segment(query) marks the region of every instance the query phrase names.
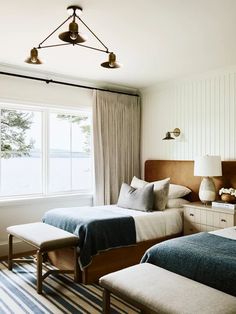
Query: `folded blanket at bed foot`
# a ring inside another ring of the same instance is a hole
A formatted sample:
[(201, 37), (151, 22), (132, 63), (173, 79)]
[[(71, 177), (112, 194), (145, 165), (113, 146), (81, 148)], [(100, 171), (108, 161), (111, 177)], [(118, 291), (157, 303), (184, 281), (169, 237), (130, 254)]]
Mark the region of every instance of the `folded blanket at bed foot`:
[(43, 217), (42, 221), (46, 223), (62, 229), (72, 233), (79, 237), (79, 247), (80, 251), (79, 258), (79, 263), (82, 270), (91, 263), (92, 257), (99, 252), (114, 248), (136, 244), (136, 236), (135, 223), (133, 217), (122, 213), (118, 213), (111, 208), (105, 209), (97, 207), (74, 207), (70, 208), (58, 208), (47, 211)]

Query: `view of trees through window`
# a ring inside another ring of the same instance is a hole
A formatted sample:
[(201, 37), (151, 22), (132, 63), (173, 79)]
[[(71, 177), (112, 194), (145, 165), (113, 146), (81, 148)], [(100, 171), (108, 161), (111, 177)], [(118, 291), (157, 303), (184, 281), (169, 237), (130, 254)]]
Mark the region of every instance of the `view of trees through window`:
[(0, 107), (0, 141), (1, 145), (0, 166), (0, 196), (22, 196), (36, 194), (60, 194), (65, 192), (88, 191), (92, 189), (91, 152), (91, 118), (89, 112), (81, 112), (59, 111), (41, 110), (17, 109), (4, 106)]

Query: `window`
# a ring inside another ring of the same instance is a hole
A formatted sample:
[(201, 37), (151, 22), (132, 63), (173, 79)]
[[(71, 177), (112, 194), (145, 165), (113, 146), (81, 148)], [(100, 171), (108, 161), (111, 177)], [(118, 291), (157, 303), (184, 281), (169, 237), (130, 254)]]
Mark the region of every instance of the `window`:
[(79, 190), (87, 190), (91, 188), (91, 170), (90, 172), (91, 158), (90, 154), (91, 148), (91, 130), (91, 122), (89, 116), (82, 114), (72, 114), (50, 113), (49, 123), (50, 127), (49, 156), (49, 170), (50, 168), (49, 177), (49, 192)]
[(91, 137), (91, 116), (90, 112), (63, 110), (59, 110), (27, 108), (20, 106), (0, 105), (0, 141), (1, 145), (0, 166), (0, 197), (11, 197), (33, 195), (46, 195), (85, 192), (91, 192), (92, 188), (92, 178)]

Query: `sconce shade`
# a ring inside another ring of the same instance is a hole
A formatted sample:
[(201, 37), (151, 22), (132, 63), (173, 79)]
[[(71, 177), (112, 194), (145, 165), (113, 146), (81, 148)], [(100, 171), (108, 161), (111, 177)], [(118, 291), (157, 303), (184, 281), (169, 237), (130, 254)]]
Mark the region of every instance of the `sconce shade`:
[(31, 49), (30, 53), (30, 57), (28, 57), (25, 61), (26, 63), (31, 64), (42, 64), (41, 60), (38, 57), (38, 52), (36, 48), (32, 48), (34, 49)]
[(164, 136), (163, 140), (174, 140), (173, 136), (172, 138), (170, 132), (167, 132), (165, 138)]
[(181, 132), (179, 128), (175, 128), (171, 133), (170, 131), (166, 133), (166, 136), (161, 140), (169, 140), (176, 139), (170, 135), (172, 134), (176, 137), (177, 137), (179, 136)]
[(109, 68), (119, 68), (122, 66), (117, 62), (116, 61), (116, 56), (115, 54), (111, 52), (109, 55), (109, 60), (107, 62), (103, 62), (101, 65), (102, 67)]
[(222, 169), (221, 160), (220, 156), (207, 156), (209, 155), (195, 158), (194, 167), (194, 175), (203, 177), (203, 178), (200, 185), (199, 192), (199, 199), (203, 202), (201, 203), (207, 204), (215, 200), (216, 198), (216, 189), (215, 184), (212, 178), (213, 177), (222, 175)]
[(208, 155), (204, 156), (195, 158), (194, 167), (194, 175), (196, 176), (209, 177), (222, 176), (222, 170), (221, 161), (221, 157), (219, 156), (209, 156)]

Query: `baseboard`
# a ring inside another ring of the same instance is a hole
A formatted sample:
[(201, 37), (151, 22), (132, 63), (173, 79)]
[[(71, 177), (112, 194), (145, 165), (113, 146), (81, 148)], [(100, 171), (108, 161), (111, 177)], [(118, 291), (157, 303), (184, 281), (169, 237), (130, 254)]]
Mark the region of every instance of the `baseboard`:
[[(33, 247), (28, 244), (24, 242), (15, 242), (13, 246), (13, 253), (14, 257), (18, 257), (23, 256), (34, 254), (36, 251)], [(4, 244), (0, 245), (0, 260), (6, 260), (8, 256), (8, 244)]]

